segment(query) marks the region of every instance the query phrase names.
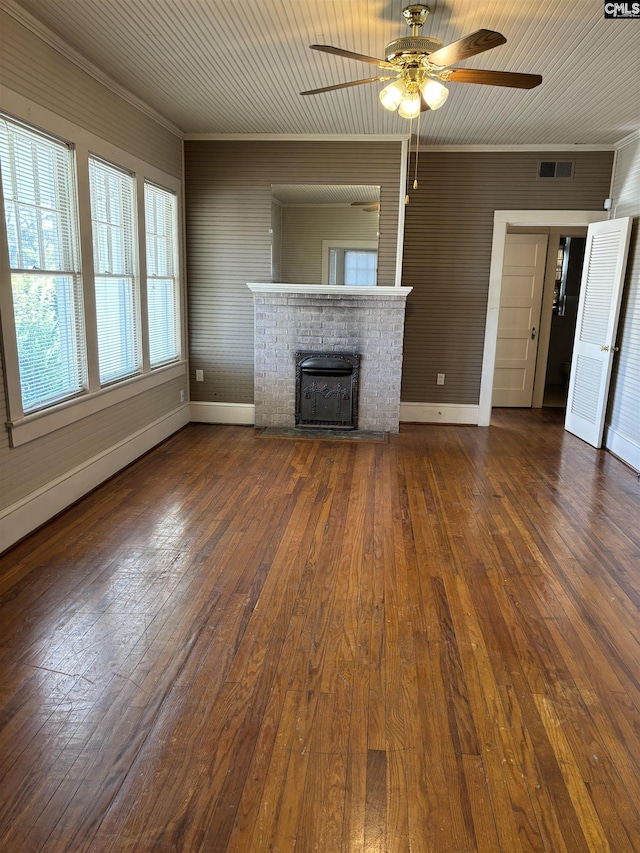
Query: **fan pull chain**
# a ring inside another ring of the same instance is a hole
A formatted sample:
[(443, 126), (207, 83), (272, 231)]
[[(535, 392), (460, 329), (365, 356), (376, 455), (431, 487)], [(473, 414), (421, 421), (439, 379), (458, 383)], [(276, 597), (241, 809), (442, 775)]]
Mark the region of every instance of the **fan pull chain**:
[(407, 157), (406, 184), (407, 189), (405, 197), (405, 205), (409, 204), (409, 191), (408, 191), (410, 176), (410, 153), (412, 132), (414, 117), (410, 118), (409, 133), (409, 141)]
[(418, 189), (418, 170), (419, 148), (420, 129), (421, 111), (418, 115), (418, 122), (416, 140), (415, 165), (413, 188), (414, 190)]

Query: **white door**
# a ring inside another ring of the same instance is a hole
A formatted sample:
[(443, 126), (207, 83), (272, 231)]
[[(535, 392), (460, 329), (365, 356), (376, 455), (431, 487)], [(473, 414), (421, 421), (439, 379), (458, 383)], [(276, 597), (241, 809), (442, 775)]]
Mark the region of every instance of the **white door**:
[(538, 340), (538, 332), (544, 283), (547, 246), (547, 234), (507, 234), (506, 239), (500, 301), (492, 402), (492, 406), (528, 407), (532, 406), (532, 398)]
[(609, 385), (616, 342), (616, 336), (631, 229), (631, 217), (589, 224), (580, 293), (565, 422), (565, 429), (597, 448), (601, 447)]

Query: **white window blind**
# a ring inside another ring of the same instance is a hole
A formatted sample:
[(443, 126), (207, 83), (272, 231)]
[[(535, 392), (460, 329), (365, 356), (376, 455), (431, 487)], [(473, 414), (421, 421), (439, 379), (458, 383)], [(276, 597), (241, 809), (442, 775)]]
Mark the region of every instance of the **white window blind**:
[(346, 249), (344, 255), (344, 285), (375, 286), (376, 282), (377, 264), (377, 251), (359, 250)]
[(176, 360), (180, 353), (177, 268), (177, 203), (175, 194), (146, 181), (145, 186), (145, 210), (148, 320), (150, 365), (154, 367)]
[(0, 155), (5, 216), (11, 274), (11, 284), (23, 413), (29, 413), (82, 393), (86, 387), (86, 356), (78, 239), (78, 222), (73, 153), (68, 145), (0, 115)]
[(93, 239), (99, 370), (101, 386), (140, 372), (141, 367), (140, 325), (135, 210), (135, 180), (130, 174), (94, 157), (89, 157), (89, 169)]
[(349, 248), (329, 248), (329, 284), (365, 286), (375, 286), (377, 274), (377, 251), (373, 250)]

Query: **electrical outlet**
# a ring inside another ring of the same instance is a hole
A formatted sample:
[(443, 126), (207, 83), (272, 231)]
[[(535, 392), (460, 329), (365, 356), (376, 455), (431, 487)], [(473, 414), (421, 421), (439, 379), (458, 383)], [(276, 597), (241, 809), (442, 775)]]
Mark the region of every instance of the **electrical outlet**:
[(195, 374), (196, 381), (200, 382), (204, 381), (204, 371), (201, 369), (196, 369)]
[(443, 373), (438, 373), (437, 376), (437, 385), (444, 385), (445, 383), (445, 374)]
[(184, 389), (181, 389), (180, 392), (180, 402), (183, 403), (185, 402), (185, 393)]

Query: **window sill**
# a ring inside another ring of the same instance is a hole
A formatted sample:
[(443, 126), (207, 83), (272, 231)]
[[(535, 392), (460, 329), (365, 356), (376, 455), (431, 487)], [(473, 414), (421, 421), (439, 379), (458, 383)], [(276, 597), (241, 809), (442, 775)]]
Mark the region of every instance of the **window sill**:
[(120, 383), (60, 404), (50, 408), (7, 423), (10, 433), (12, 447), (20, 446), (78, 421), (88, 416), (183, 376), (186, 383), (186, 361), (180, 361), (143, 375), (139, 375)]

